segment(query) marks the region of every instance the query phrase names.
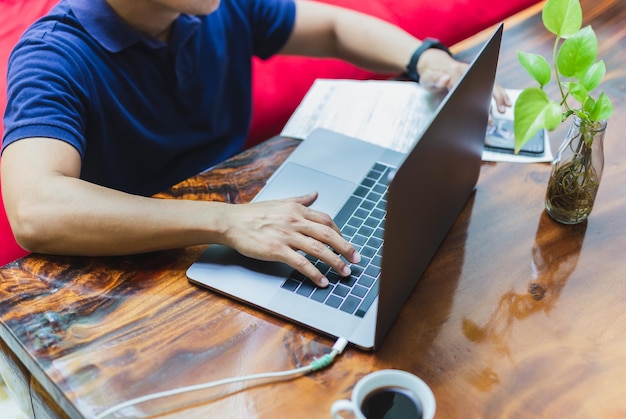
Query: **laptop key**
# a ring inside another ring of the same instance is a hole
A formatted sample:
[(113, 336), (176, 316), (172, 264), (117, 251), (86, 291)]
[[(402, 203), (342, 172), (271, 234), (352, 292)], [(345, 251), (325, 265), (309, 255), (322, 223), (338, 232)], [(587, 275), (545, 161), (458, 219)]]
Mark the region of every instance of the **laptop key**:
[(290, 278), (287, 278), (280, 287), (289, 291), (293, 292), (297, 289), (300, 284), (301, 283), (297, 281)]
[(375, 163), (372, 169), (372, 171), (375, 171), (380, 173), (381, 174), (386, 171), (387, 166), (377, 162), (378, 163)]
[(374, 248), (370, 246), (365, 246), (360, 252), (362, 256), (371, 257), (375, 256), (377, 252), (376, 248)]
[(357, 282), (359, 284), (365, 287), (370, 288), (371, 288), (374, 283), (376, 279), (370, 276), (366, 275), (362, 275)]
[(364, 221), (364, 225), (368, 227), (373, 228), (377, 227), (379, 223), (379, 219), (374, 218), (376, 217), (370, 216), (372, 217), (369, 217)]
[(367, 312), (376, 298), (378, 294), (378, 279), (376, 282), (372, 288), (371, 288), (366, 296), (354, 314), (359, 317), (364, 317)]
[(351, 216), (347, 222), (348, 227), (349, 226), (355, 227), (357, 228), (362, 225), (363, 221), (363, 220), (354, 216)]
[(291, 279), (300, 283), (304, 281), (306, 278), (303, 274), (298, 271), (295, 271), (295, 270), (291, 273), (290, 277)]
[(360, 299), (351, 295), (344, 301), (345, 302), (341, 305), (340, 310), (352, 314), (356, 310), (359, 305), (361, 301)]
[(341, 297), (345, 297), (349, 292), (350, 290), (350, 288), (340, 283), (338, 283), (333, 290), (332, 293)]
[(361, 204), (364, 209), (368, 210), (372, 210), (376, 204), (374, 202), (370, 201), (363, 201), (362, 204)]
[(378, 255), (374, 257), (371, 262), (374, 265), (380, 267), (382, 266), (382, 256)]
[(357, 281), (357, 277), (355, 275), (351, 275), (348, 277), (343, 277), (341, 283), (342, 284), (350, 288), (352, 288), (356, 282)]
[(382, 184), (388, 186), (391, 180), (395, 175), (396, 171), (397, 170), (390, 167), (389, 167), (381, 178), (380, 180)]
[(374, 232), (375, 231), (373, 228), (369, 227), (366, 225), (362, 225), (360, 229), (358, 230), (358, 234), (359, 234), (366, 237), (363, 238), (365, 239), (363, 243), (366, 241), (367, 241), (367, 237), (371, 236)]
[(360, 298), (362, 298), (367, 294), (368, 290), (367, 288), (360, 285), (356, 284), (352, 289), (350, 293)]
[(358, 208), (354, 213), (355, 216), (359, 218), (364, 219), (368, 217), (369, 212), (361, 208)]
[(366, 199), (367, 199), (371, 201), (377, 202), (380, 200), (381, 196), (381, 194), (375, 192), (371, 192), (367, 195)]
[(325, 275), (331, 270), (330, 266), (325, 263), (320, 261), (315, 265), (322, 274)]
[(328, 287), (324, 288), (316, 288), (312, 295), (311, 294), (311, 299), (316, 300), (314, 301), (324, 302), (326, 298), (330, 295), (333, 288), (333, 285), (329, 285)]
[(356, 277), (360, 276), (364, 269), (364, 265), (365, 266), (367, 265), (356, 264), (352, 264), (350, 267), (351, 271), (351, 275)]
[(337, 308), (340, 306), (343, 301), (343, 300), (335, 295), (331, 294), (327, 299), (324, 304), (325, 304), (332, 307)]
[(372, 277), (376, 277), (378, 276), (380, 272), (380, 268), (374, 265), (371, 265), (367, 267), (365, 271), (365, 274), (370, 276)]
[(379, 220), (382, 220), (385, 216), (386, 212), (384, 210), (378, 209), (374, 209), (376, 210), (373, 210), (371, 215), (375, 218)]
[(361, 186), (359, 187), (358, 187), (354, 193), (354, 195), (361, 197), (365, 197), (368, 193), (369, 191), (368, 189)]
[[(370, 262), (372, 260), (368, 257), (366, 257), (361, 254), (361, 261), (356, 266), (362, 267), (366, 267)], [(356, 265), (354, 265), (353, 263), (352, 267)]]
[(370, 237), (369, 241), (368, 239), (367, 245), (377, 249), (380, 248), (382, 244), (382, 240), (374, 237)]
[(315, 284), (311, 281), (307, 279), (301, 285), (297, 290), (296, 293), (303, 296), (307, 297), (311, 295), (313, 291), (317, 288)]
[(334, 219), (335, 224), (340, 228), (342, 227), (352, 214), (359, 205), (361, 201), (358, 197), (351, 196), (339, 212)]
[(353, 244), (359, 245), (363, 245), (367, 242), (368, 238), (367, 237), (357, 233), (352, 239), (351, 242)]
[(387, 189), (384, 185), (378, 184), (373, 187), (373, 191), (377, 193), (381, 194), (385, 193)]
[(370, 188), (374, 186), (376, 180), (368, 177), (366, 177), (360, 184), (364, 186)]

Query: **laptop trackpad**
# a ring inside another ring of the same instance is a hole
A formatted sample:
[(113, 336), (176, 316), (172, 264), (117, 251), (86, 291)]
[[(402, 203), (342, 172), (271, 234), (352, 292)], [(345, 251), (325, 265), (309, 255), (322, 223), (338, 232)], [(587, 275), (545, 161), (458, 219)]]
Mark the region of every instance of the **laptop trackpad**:
[(265, 201), (299, 196), (307, 194), (314, 191), (318, 192), (318, 198), (311, 207), (312, 208), (328, 214), (332, 216), (337, 212), (354, 188), (355, 184), (349, 181), (335, 177), (301, 165), (293, 163), (287, 163), (282, 168), (270, 181), (263, 190), (262, 189), (253, 201)]

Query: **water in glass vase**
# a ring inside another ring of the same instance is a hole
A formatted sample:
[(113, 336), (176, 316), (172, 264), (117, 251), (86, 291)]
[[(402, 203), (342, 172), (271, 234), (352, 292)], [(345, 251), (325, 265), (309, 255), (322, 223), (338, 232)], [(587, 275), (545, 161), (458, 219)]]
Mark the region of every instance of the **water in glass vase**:
[(590, 123), (575, 117), (572, 125), (565, 140), (559, 149), (553, 161), (545, 202), (546, 211), (554, 220), (566, 224), (576, 224), (586, 220), (592, 210), (600, 183), (604, 164), (603, 141), (606, 128), (606, 121)]

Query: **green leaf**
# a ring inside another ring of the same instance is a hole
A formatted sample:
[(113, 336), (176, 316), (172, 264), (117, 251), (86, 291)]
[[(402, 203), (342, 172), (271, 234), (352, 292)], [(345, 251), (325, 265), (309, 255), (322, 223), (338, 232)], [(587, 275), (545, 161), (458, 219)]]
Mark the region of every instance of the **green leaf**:
[(542, 89), (534, 87), (525, 89), (521, 92), (516, 101), (514, 109), (514, 133), (516, 142), (515, 153), (517, 153), (525, 143), (529, 141), (539, 130), (545, 128), (549, 130), (555, 129), (561, 122), (562, 114), (562, 110), (559, 104), (549, 99), (546, 93)]
[(585, 74), (593, 64), (596, 59), (598, 51), (598, 42), (595, 33), (591, 27), (587, 26), (572, 36), (563, 43), (559, 51), (557, 59), (557, 66), (559, 73), (566, 77), (573, 77), (577, 74)]
[(592, 120), (595, 118), (591, 116), (594, 112), (594, 108), (596, 107), (596, 102), (592, 97), (588, 96), (585, 101), (581, 102), (582, 104), (582, 108), (583, 114), (578, 116), (580, 116), (582, 120), (583, 119), (588, 119)]
[(551, 78), (551, 68), (548, 62), (543, 56), (536, 54), (518, 51), (518, 60), (526, 70), (542, 87), (548, 84)]
[(579, 31), (582, 25), (582, 11), (579, 0), (548, 0), (544, 6), (542, 13), (542, 19), (545, 27), (551, 32), (561, 38), (567, 38)]
[[(516, 153), (540, 129), (553, 130), (571, 115), (576, 115), (587, 123), (595, 123), (609, 118), (614, 112), (613, 105), (604, 92), (596, 101), (590, 93), (598, 87), (606, 75), (606, 67), (604, 61), (595, 62), (598, 54), (598, 40), (594, 31), (590, 26), (582, 28), (582, 11), (579, 0), (546, 0), (542, 13), (542, 20), (546, 29), (556, 35), (553, 68), (548, 64), (546, 59), (536, 54), (518, 52), (518, 60), (531, 76), (539, 83), (539, 87), (525, 89), (517, 99), (514, 109), (514, 131), (516, 143)], [(544, 89), (552, 77), (552, 69), (559, 84), (560, 103), (549, 99)], [(575, 100), (581, 104), (579, 108), (569, 107)]]
[(594, 108), (591, 113), (592, 120), (597, 121), (602, 121), (608, 119), (613, 113), (614, 109), (611, 101), (603, 91), (599, 97), (596, 102)]
[(568, 90), (571, 96), (583, 105), (589, 96), (589, 94), (587, 90), (582, 84), (578, 83), (562, 83)]
[(605, 64), (603, 60), (595, 63), (584, 73), (577, 75), (580, 84), (584, 86), (587, 91), (590, 92), (598, 86), (604, 77), (606, 73), (606, 69)]

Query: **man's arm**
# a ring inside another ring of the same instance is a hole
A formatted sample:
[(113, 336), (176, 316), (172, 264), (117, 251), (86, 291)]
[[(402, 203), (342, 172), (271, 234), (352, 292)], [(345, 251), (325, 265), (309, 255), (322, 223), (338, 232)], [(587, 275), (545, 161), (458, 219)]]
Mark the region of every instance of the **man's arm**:
[(307, 207), (316, 199), (315, 195), (263, 203), (235, 205), (212, 202), (181, 200), (165, 200), (133, 195), (96, 185), (79, 179), (81, 164), (80, 154), (70, 145), (57, 139), (42, 138), (30, 138), (17, 141), (6, 148), (2, 160), (2, 188), (5, 207), (18, 242), (27, 250), (43, 253), (80, 255), (117, 255), (138, 253), (200, 244), (215, 243), (231, 246), (243, 254), (257, 259), (283, 261), (321, 285), (328, 285), (324, 277), (297, 250), (322, 258), (339, 273), (348, 274), (349, 269), (343, 260), (326, 246), (329, 245), (351, 262), (357, 262), (359, 257), (351, 244), (344, 240), (329, 216)]
[[(296, 0), (297, 9), (295, 26), (291, 36), (281, 52), (283, 54), (338, 58), (374, 72), (393, 74), (404, 72), (413, 53), (422, 42), (400, 28), (380, 19), (350, 10), (318, 2), (303, 0)], [(420, 75), (420, 83), (427, 87), (450, 88), (456, 84), (467, 68), (467, 64), (457, 61), (444, 51), (437, 49), (428, 49), (421, 56), (417, 63), (417, 70)], [(493, 95), (501, 113), (510, 103), (503, 89), (496, 84)]]

